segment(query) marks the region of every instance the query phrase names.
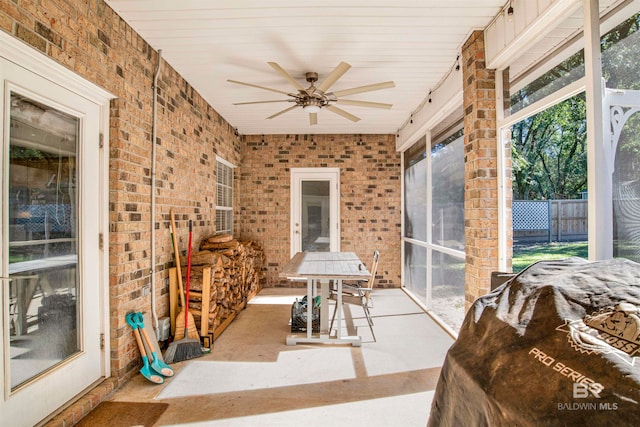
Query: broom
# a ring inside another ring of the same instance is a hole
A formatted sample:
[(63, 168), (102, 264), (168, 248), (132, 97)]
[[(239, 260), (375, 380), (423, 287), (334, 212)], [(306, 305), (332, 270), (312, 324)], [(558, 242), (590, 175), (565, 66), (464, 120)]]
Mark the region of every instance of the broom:
[[(172, 363), (190, 359), (204, 355), (199, 340), (195, 339), (189, 338), (188, 333), (188, 328), (189, 316), (185, 315), (188, 313), (188, 308), (185, 312), (184, 338), (172, 342), (166, 351), (164, 358), (167, 363)], [(192, 221), (189, 219), (189, 240), (187, 258), (187, 265), (185, 293), (186, 293), (185, 300), (189, 301), (190, 277), (192, 247)]]
[(185, 337), (185, 321), (188, 316), (188, 337), (194, 339), (201, 339), (196, 327), (194, 318), (188, 307), (185, 303), (181, 266), (181, 261), (178, 246), (177, 232), (173, 210), (171, 208), (170, 215), (171, 236), (175, 259), (176, 264), (177, 280), (180, 294), (181, 309), (176, 316), (176, 320), (174, 336), (174, 340), (179, 340)]

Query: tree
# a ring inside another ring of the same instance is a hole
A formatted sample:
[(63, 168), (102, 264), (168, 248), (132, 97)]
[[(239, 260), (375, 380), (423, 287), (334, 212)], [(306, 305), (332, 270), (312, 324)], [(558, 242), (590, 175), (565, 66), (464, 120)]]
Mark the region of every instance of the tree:
[[(586, 106), (584, 94), (580, 94), (547, 109), (514, 125), (512, 129), (513, 190), (514, 198), (528, 200), (578, 198), (581, 191), (586, 191)], [(637, 47), (640, 39), (640, 14), (636, 14), (620, 24), (601, 38), (603, 74), (608, 88), (640, 90), (640, 51)], [(582, 49), (536, 80), (510, 96), (511, 104), (517, 108), (522, 108), (553, 92), (562, 86), (584, 75), (584, 54)], [(617, 160), (624, 159), (626, 176), (640, 174), (640, 119), (634, 117), (625, 124), (624, 134), (616, 154)], [(622, 166), (617, 164), (616, 170)]]
[(587, 175), (586, 170), (586, 108), (584, 94), (579, 94), (520, 122), (512, 126), (513, 198), (523, 200), (536, 200), (578, 198), (580, 192), (586, 190)]

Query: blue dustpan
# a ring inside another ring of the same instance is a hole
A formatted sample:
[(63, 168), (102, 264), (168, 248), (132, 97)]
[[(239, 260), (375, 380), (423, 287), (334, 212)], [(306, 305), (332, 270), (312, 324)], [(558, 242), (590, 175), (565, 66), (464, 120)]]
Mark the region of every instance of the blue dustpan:
[(142, 313), (138, 312), (133, 315), (133, 319), (140, 331), (142, 331), (142, 335), (148, 346), (151, 352), (152, 360), (151, 364), (151, 368), (158, 373), (166, 377), (169, 377), (174, 375), (173, 369), (161, 360), (156, 354), (153, 350), (152, 342), (147, 333), (145, 329), (144, 322), (144, 318)]
[(146, 351), (142, 342), (138, 328), (138, 327), (134, 319), (135, 313), (129, 313), (126, 317), (126, 321), (133, 329), (136, 340), (142, 357), (143, 365), (140, 372), (145, 378), (152, 382), (156, 384), (161, 384), (164, 382), (164, 378), (156, 373), (152, 372), (150, 368), (148, 358), (146, 354)]

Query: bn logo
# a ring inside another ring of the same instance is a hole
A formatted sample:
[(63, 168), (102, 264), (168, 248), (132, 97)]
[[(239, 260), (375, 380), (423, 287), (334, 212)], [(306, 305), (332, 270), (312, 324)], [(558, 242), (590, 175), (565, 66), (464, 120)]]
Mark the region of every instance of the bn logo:
[(590, 388), (588, 384), (578, 383), (573, 383), (573, 399), (582, 399), (587, 398), (591, 395), (597, 398), (600, 398), (599, 394), (600, 390), (594, 390)]

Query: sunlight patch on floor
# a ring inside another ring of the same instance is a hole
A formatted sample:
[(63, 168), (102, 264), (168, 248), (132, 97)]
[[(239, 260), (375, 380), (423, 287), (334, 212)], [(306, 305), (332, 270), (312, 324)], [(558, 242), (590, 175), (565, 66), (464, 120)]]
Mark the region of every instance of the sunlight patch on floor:
[(190, 396), (251, 390), (333, 381), (355, 378), (351, 352), (350, 348), (336, 348), (307, 349), (279, 353), (276, 363), (254, 362), (200, 361), (193, 360), (181, 370), (162, 391), (156, 399), (165, 399)]
[[(266, 427), (327, 427), (327, 416), (330, 416), (331, 426), (345, 426), (356, 427), (360, 426), (395, 427), (400, 425), (409, 426), (426, 426), (434, 393), (433, 391), (424, 392), (334, 405), (330, 405), (273, 413), (250, 416), (181, 424), (175, 424), (171, 426), (208, 427), (253, 427), (257, 426)], [(416, 410), (416, 408), (423, 408), (423, 410)]]
[(264, 290), (249, 300), (247, 304), (257, 304), (280, 305), (292, 305), (296, 299), (300, 300), (305, 295), (306, 289), (287, 289), (269, 288)]

